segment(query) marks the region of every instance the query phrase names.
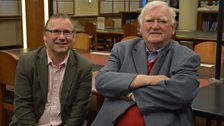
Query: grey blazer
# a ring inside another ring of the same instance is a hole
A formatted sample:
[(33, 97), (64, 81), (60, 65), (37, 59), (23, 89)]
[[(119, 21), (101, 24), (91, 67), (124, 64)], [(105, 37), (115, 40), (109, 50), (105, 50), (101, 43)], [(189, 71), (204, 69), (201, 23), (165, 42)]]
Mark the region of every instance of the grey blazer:
[(147, 63), (146, 48), (144, 40), (140, 38), (136, 39), (133, 39), (126, 42), (121, 42), (114, 45), (107, 65), (101, 69), (96, 79), (96, 88), (105, 98), (103, 105), (97, 116), (91, 126), (113, 126), (117, 118), (123, 114), (128, 108), (134, 104), (136, 104), (144, 117), (145, 122), (147, 126), (192, 126), (193, 122), (191, 104), (197, 94), (199, 85), (198, 76), (198, 69), (200, 65), (200, 57), (191, 50), (186, 47), (182, 46), (173, 40), (159, 53), (159, 57), (157, 61), (154, 65), (150, 73), (152, 75), (167, 75), (171, 80), (161, 81), (153, 86), (147, 86), (134, 90), (134, 94), (136, 102), (121, 100), (120, 97), (129, 93), (129, 86), (137, 74), (148, 74)]
[[(15, 126), (23, 126), (27, 125), (32, 126), (37, 126), (37, 123), (43, 113), (45, 108), (45, 104), (47, 100), (48, 88), (48, 67), (47, 60), (46, 47), (42, 47), (38, 49), (24, 55), (20, 57), (17, 67), (15, 83), (15, 98), (14, 103), (15, 107), (14, 116), (12, 117), (12, 121), (10, 125)], [(87, 60), (83, 58), (77, 53), (71, 49), (67, 64), (63, 81), (63, 85), (61, 91), (60, 97), (61, 107), (61, 116), (63, 125), (70, 126), (78, 126), (82, 125), (84, 121), (88, 111), (88, 106), (90, 98), (91, 93), (92, 71), (92, 67), (91, 63)]]

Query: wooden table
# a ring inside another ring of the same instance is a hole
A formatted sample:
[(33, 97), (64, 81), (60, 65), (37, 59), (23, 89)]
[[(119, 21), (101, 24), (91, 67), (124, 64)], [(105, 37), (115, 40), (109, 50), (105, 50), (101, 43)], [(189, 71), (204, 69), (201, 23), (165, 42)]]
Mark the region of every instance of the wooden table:
[[(217, 40), (217, 32), (210, 32), (194, 31), (185, 31), (177, 30), (176, 33), (175, 40), (180, 41), (191, 41), (195, 44), (206, 41), (212, 41), (216, 42)], [(224, 38), (224, 33), (223, 36), (222, 38)], [(223, 40), (224, 42), (224, 39)]]
[(92, 53), (90, 52), (88, 53), (82, 53), (81, 55), (90, 60), (91, 62), (92, 60), (93, 66), (93, 71), (97, 71), (105, 65), (107, 64), (107, 61), (109, 57), (109, 55), (107, 55), (104, 51), (104, 55), (102, 52), (102, 54), (98, 54), (93, 52)]

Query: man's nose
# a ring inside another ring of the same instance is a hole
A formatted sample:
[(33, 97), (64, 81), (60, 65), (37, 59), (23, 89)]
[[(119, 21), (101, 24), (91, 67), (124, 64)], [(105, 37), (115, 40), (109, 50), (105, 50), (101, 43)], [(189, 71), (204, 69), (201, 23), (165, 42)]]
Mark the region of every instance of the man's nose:
[(154, 20), (152, 27), (155, 28), (159, 27), (157, 26), (159, 25), (157, 20)]
[(63, 38), (64, 40), (65, 37), (63, 32), (61, 32), (59, 36), (59, 38)]

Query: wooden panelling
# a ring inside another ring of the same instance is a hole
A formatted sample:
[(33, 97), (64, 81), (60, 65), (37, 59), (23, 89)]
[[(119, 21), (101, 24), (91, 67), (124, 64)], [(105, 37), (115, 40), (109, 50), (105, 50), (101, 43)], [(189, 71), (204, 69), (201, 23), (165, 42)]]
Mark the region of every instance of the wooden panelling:
[(44, 25), (44, 0), (26, 0), (26, 6), (27, 30), (27, 42), (28, 48), (36, 48), (42, 45), (44, 45), (43, 37)]

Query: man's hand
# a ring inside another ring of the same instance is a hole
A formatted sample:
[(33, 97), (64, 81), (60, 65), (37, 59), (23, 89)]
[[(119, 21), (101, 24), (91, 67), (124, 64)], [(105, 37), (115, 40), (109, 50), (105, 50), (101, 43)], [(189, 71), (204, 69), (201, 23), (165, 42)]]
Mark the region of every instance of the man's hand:
[(151, 76), (145, 75), (137, 75), (136, 77), (132, 82), (130, 86), (130, 89), (134, 89), (145, 86), (154, 85), (161, 81), (165, 80), (169, 80), (171, 78), (169, 78), (164, 75), (149, 75)]

